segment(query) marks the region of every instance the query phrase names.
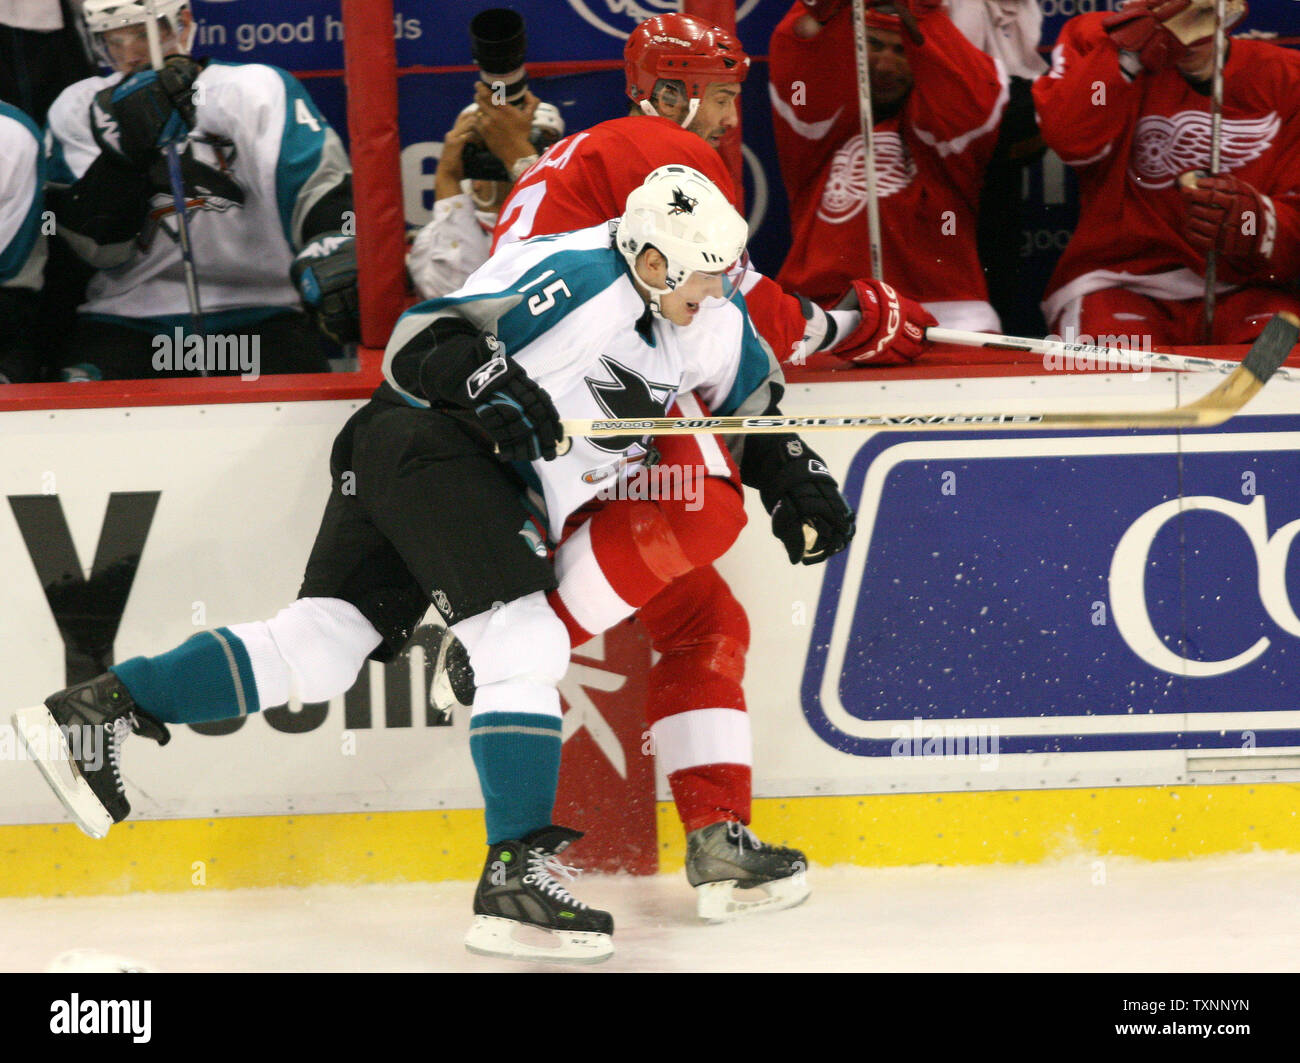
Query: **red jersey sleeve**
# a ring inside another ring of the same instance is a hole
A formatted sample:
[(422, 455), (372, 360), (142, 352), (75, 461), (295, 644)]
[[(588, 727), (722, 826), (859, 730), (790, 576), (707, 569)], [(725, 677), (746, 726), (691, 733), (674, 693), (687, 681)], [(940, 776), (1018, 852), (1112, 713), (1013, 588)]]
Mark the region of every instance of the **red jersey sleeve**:
[(904, 121), (916, 138), (936, 151), (946, 168), (966, 171), (953, 184), (975, 190), (975, 199), (996, 142), (996, 136), (1009, 96), (1009, 81), (999, 63), (970, 43), (941, 9), (917, 19), (925, 41), (917, 46), (906, 33), (901, 37), (912, 70), (913, 86), (904, 109)]
[(556, 142), (517, 183), (501, 209), (494, 233), (493, 250), (501, 243), (584, 228), (622, 215), (628, 195), (657, 167), (673, 163), (691, 166), (713, 181), (733, 204), (738, 201), (731, 176), (718, 153), (704, 140), (667, 119), (647, 116), (631, 116), (606, 122)]
[(1131, 83), (1119, 67), (1119, 52), (1102, 28), (1103, 12), (1075, 17), (1065, 24), (1053, 50), (1051, 70), (1037, 79), (1032, 89), (1043, 140), (1069, 165), (1077, 167), (1089, 165), (1107, 157), (1123, 131), (1135, 120), (1142, 96), (1141, 76)]
[(797, 0), (773, 33), (769, 48), (769, 95), (774, 114), (774, 132), (782, 177), (791, 203), (806, 197), (833, 155), (847, 138), (860, 132), (856, 71), (852, 38), (851, 12), (844, 11), (829, 21), (813, 38), (800, 38), (794, 31), (795, 23), (807, 12), (802, 0)]

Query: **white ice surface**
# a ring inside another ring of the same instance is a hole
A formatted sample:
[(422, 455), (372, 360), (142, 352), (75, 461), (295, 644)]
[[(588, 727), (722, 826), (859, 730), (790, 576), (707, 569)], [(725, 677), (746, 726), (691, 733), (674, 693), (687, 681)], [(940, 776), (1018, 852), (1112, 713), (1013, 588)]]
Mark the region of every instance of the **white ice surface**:
[[(812, 897), (802, 907), (716, 927), (696, 922), (692, 892), (681, 875), (588, 877), (573, 888), (579, 897), (616, 915), (615, 956), (592, 971), (1300, 971), (1300, 854), (1260, 853), (1163, 863), (1083, 858), (1023, 867), (812, 868)], [(90, 947), (132, 958), (161, 971), (283, 972), (572, 971), (585, 969), (496, 961), (467, 954), (461, 943), (471, 917), (472, 882), (136, 895), (102, 898), (0, 899), (0, 971), (41, 971), (67, 950)]]

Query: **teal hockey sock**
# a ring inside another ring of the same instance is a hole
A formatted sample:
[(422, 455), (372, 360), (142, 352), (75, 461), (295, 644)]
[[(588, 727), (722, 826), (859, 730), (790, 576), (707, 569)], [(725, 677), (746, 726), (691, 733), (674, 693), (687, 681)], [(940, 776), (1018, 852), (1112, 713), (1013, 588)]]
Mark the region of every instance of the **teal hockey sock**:
[(111, 668), (141, 708), (165, 723), (200, 723), (244, 715), (259, 709), (259, 702), (253, 672), (247, 651), (239, 638), (224, 627), (196, 634), (175, 649), (154, 657), (134, 657)]
[(488, 845), (521, 838), (533, 831), (550, 825), (558, 783), (562, 741), (560, 717), (536, 713), (489, 712), (473, 714), (470, 724), (470, 746), (484, 798)]

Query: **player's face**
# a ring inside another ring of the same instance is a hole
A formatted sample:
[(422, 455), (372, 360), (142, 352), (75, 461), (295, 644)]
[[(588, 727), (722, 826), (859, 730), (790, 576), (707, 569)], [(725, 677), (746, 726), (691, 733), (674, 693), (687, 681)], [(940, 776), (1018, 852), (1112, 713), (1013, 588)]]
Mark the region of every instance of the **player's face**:
[(681, 326), (691, 325), (698, 313), (703, 299), (710, 297), (719, 298), (724, 294), (723, 275), (718, 273), (697, 272), (692, 273), (673, 291), (660, 297), (659, 303), (662, 316), (674, 324)]
[(737, 104), (740, 93), (740, 85), (732, 83), (711, 83), (702, 97), (695, 116), (687, 129), (706, 140), (711, 146), (716, 148), (724, 135), (739, 124)]
[(872, 26), (868, 28), (868, 55), (872, 100), (887, 108), (899, 104), (911, 89), (913, 81), (910, 65), (903, 47), (901, 33)]
[[(119, 72), (131, 74), (150, 68), (152, 64), (149, 50), (147, 29), (144, 22), (111, 30), (98, 35), (99, 41), (113, 68)], [(162, 55), (166, 56), (181, 53), (180, 42), (166, 20), (159, 20), (159, 33)], [(188, 17), (188, 12), (181, 12), (182, 21)]]
[(1208, 81), (1213, 75), (1214, 64), (1213, 59), (1213, 39), (1189, 47), (1187, 55), (1177, 63), (1178, 70), (1190, 79), (1201, 81)]

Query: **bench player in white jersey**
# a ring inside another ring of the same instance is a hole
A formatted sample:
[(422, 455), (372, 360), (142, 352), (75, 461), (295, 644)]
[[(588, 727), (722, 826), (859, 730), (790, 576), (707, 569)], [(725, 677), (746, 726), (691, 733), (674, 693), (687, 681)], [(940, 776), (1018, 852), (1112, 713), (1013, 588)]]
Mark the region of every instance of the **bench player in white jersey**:
[(39, 131), (27, 115), (10, 105), (0, 101), (0, 323), (0, 384), (25, 382), (36, 379), (37, 353), (35, 349), (36, 317), (46, 255), (46, 243), (41, 231), (44, 175)]
[[(386, 661), (401, 651), (432, 601), (467, 649), (476, 678), (469, 741), (483, 791), (488, 849), (467, 946), (487, 954), (595, 962), (612, 954), (612, 919), (571, 896), (559, 854), (580, 833), (550, 822), (562, 753), (559, 684), (571, 650), (565, 625), (548, 601), (575, 535), (554, 550), (573, 514), (605, 488), (637, 474), (645, 454), (645, 439), (577, 440), (558, 458), (562, 416), (599, 416), (608, 395), (627, 391), (647, 413), (663, 414), (677, 395), (696, 390), (721, 414), (774, 409), (780, 369), (754, 335), (742, 300), (723, 301), (724, 271), (745, 249), (746, 223), (702, 174), (672, 165), (657, 171), (630, 197), (622, 220), (564, 235), (534, 239), (501, 250), (455, 294), (414, 307), (399, 320), (385, 354), (385, 382), (341, 430), (330, 457), (334, 484), (297, 601), (271, 620), (204, 632), (160, 657), (134, 658), (14, 716), (17, 729), (103, 726), (109, 755), (98, 770), (73, 755), (40, 757), (48, 742), (28, 742), (33, 756), (83, 830), (100, 835), (129, 813), (118, 772), (120, 740), (132, 731), (166, 741), (166, 724), (218, 719), (283, 703), (292, 692), (305, 701), (325, 701), (349, 689), (368, 657)], [(708, 513), (742, 507), (738, 483), (721, 467), (701, 485), (711, 504), (699, 513), (681, 498), (658, 498), (639, 517), (659, 527), (661, 566), (674, 556), (705, 564), (731, 543), (710, 533)], [(785, 473), (804, 446), (796, 436), (754, 436), (770, 442), (741, 458), (745, 480), (766, 493), (794, 491)], [(848, 545), (853, 518), (824, 464), (810, 472), (842, 520), (810, 520), (814, 550), (832, 553)], [(545, 948), (517, 937), (521, 929), (551, 935)]]
[[(296, 79), (275, 67), (193, 59), (188, 55), (196, 27), (186, 0), (159, 0), (155, 5), (165, 64), (161, 71), (152, 70), (146, 29), (151, 12), (143, 0), (85, 0), (85, 17), (103, 63), (115, 72), (75, 83), (64, 90), (49, 110), (48, 127), (50, 198), (60, 233), (78, 255), (96, 269), (81, 307), (71, 357), (92, 377), (115, 378), (193, 373), (197, 365), (157, 364), (155, 337), (199, 328), (210, 336), (258, 336), (262, 372), (309, 372), (329, 369), (315, 332), (302, 312), (304, 300), (323, 330), (342, 341), (355, 337), (355, 255), (349, 229), (351, 201), (350, 166), (340, 141)], [(193, 321), (165, 150), (169, 141), (179, 150), (202, 321)]]

